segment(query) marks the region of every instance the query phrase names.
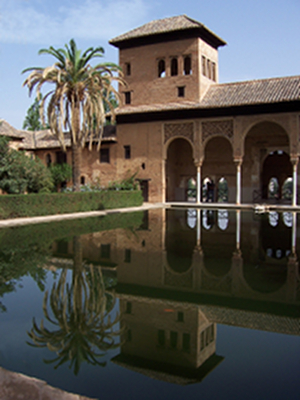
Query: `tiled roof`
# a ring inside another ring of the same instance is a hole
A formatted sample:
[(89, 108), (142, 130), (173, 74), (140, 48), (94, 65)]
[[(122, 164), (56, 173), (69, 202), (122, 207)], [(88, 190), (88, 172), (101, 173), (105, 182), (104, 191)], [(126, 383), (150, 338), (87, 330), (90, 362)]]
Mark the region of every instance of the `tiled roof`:
[(221, 84), (212, 84), (200, 102), (184, 101), (162, 104), (154, 104), (135, 106), (130, 105), (121, 107), (117, 110), (117, 114), (121, 115), (128, 114), (165, 111), (216, 108), (265, 104), (271, 104), (295, 101), (300, 101), (300, 76), (294, 76), (292, 77), (276, 78)]
[[(32, 134), (25, 137), (23, 148), (29, 150), (57, 148), (61, 147), (60, 143), (57, 139), (55, 135), (49, 130), (42, 130), (40, 131), (32, 132)], [(112, 141), (116, 141), (116, 125), (108, 125), (104, 127), (103, 138), (103, 142)], [(70, 147), (71, 143), (69, 134), (66, 134), (65, 139), (66, 147)]]
[(201, 107), (223, 107), (245, 105), (275, 103), (300, 100), (300, 76), (293, 76), (295, 77), (275, 78), (249, 81), (215, 85), (211, 86), (201, 102)]
[(22, 140), (26, 135), (26, 131), (18, 130), (10, 125), (7, 121), (3, 120), (0, 120), (0, 135), (5, 136), (7, 136), (11, 138), (16, 139)]
[(178, 31), (181, 31), (193, 29), (203, 29), (208, 33), (212, 35), (220, 41), (219, 45), (226, 44), (223, 40), (218, 37), (212, 32), (204, 25), (197, 21), (192, 19), (185, 15), (178, 16), (156, 20), (152, 21), (121, 35), (110, 40), (109, 43), (116, 45), (115, 44), (133, 39), (150, 36), (167, 33)]

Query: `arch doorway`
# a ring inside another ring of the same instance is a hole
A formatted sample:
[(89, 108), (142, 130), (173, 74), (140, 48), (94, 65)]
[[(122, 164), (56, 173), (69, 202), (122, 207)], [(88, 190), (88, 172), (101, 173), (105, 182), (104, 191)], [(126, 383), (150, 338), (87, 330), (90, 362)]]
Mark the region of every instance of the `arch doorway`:
[(292, 165), (290, 161), (290, 157), (282, 150), (272, 152), (268, 155), (264, 161), (263, 165), (261, 178), (262, 184), (262, 198), (270, 200), (279, 200), (287, 197), (284, 190), (286, 186), (290, 189), (288, 185), (284, 185), (287, 180), (289, 181), (292, 180), (293, 169)]
[(166, 177), (166, 201), (188, 201), (191, 178), (195, 182), (196, 176), (196, 168), (193, 162), (193, 150), (191, 144), (185, 139), (179, 138), (172, 141), (169, 146), (167, 152)]
[(242, 184), (243, 182), (242, 194), (243, 202), (257, 202), (264, 200), (276, 201), (282, 199), (282, 188), (285, 180), (293, 175), (293, 170), (289, 155), (289, 137), (285, 130), (277, 123), (268, 121), (264, 121), (256, 124), (249, 131), (245, 139), (244, 146), (245, 151), (242, 168)]

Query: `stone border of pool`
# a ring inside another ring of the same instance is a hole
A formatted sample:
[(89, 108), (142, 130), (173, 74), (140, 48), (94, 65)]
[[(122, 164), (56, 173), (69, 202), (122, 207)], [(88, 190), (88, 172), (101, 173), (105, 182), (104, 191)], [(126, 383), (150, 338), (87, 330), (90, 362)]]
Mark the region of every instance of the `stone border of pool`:
[(3, 228), (13, 227), (32, 224), (46, 223), (50, 222), (66, 220), (81, 219), (91, 217), (95, 217), (104, 216), (109, 214), (142, 211), (161, 208), (188, 208), (211, 209), (243, 210), (252, 210), (258, 213), (262, 213), (272, 211), (289, 211), (300, 212), (300, 206), (296, 206), (280, 204), (242, 204), (238, 205), (230, 203), (203, 203), (181, 202), (170, 202), (166, 203), (144, 203), (143, 205), (135, 207), (129, 207), (105, 210), (74, 213), (50, 215), (46, 216), (29, 217), (0, 220), (0, 229)]

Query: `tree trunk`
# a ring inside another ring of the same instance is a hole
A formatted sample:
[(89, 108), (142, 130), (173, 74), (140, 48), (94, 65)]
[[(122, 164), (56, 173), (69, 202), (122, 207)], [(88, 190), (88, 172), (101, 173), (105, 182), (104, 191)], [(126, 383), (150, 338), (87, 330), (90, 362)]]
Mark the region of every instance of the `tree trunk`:
[[(80, 105), (78, 101), (76, 101), (73, 109), (72, 120), (72, 129), (74, 129), (73, 135), (71, 136), (72, 158), (72, 169), (73, 187), (73, 191), (78, 192), (80, 191), (81, 164), (82, 149), (79, 138), (80, 138)], [(76, 140), (76, 144), (73, 136), (75, 134)]]
[(78, 192), (80, 191), (80, 187), (81, 167), (81, 163), (82, 149), (79, 143), (77, 142), (76, 144), (72, 142), (72, 173), (73, 187), (73, 191)]

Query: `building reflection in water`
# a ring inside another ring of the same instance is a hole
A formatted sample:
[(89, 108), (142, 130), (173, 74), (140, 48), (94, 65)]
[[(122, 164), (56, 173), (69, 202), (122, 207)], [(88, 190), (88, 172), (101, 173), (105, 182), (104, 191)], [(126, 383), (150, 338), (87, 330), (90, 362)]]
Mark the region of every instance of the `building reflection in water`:
[[(114, 230), (83, 236), (83, 252), (88, 261), (105, 266), (106, 272), (114, 270), (117, 276), (116, 294), (119, 299), (124, 335), (120, 354), (112, 360), (123, 366), (159, 379), (184, 384), (200, 381), (223, 360), (222, 355), (216, 354), (217, 323), (286, 334), (300, 335), (300, 284), (297, 254), (297, 213), (273, 213), (258, 215), (248, 212), (217, 210), (152, 210), (147, 213), (143, 225), (136, 231)], [(110, 251), (104, 251), (103, 245), (109, 246)]]

